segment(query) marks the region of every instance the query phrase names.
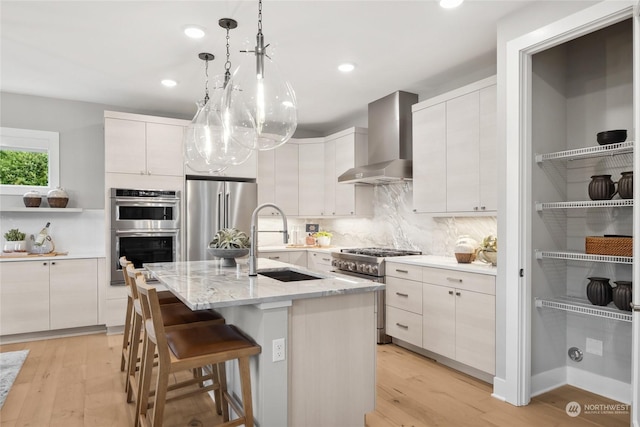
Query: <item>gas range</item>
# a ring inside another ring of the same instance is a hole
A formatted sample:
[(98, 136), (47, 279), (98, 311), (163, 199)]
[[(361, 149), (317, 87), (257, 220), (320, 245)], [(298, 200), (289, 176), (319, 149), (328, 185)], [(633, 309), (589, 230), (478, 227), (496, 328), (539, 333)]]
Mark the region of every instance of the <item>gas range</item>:
[(361, 248), (343, 249), (339, 252), (332, 252), (332, 265), (338, 271), (343, 271), (362, 274), (367, 276), (384, 277), (385, 273), (384, 266), (384, 258), (391, 257), (413, 255), (421, 255), (422, 251), (396, 249), (390, 248), (377, 248)]

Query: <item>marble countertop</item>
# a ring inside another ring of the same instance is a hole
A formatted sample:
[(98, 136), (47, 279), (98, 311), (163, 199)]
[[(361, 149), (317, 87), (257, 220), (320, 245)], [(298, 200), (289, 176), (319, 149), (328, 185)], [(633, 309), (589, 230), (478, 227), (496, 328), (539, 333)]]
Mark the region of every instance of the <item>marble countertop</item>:
[(221, 267), (219, 260), (145, 264), (144, 266), (150, 273), (183, 301), (186, 305), (195, 310), (233, 306), (289, 301), (299, 299), (313, 298), (352, 293), (370, 292), (385, 289), (383, 284), (330, 272), (317, 272), (289, 264), (263, 258), (258, 258), (258, 271), (277, 270), (287, 268), (300, 272), (324, 277), (322, 279), (293, 282), (284, 282), (260, 275), (253, 277), (248, 277), (248, 266), (246, 260), (238, 260), (237, 267)]
[(411, 265), (439, 268), (490, 275), (497, 275), (497, 267), (479, 261), (475, 261), (471, 263), (458, 263), (455, 257), (438, 256), (430, 255), (416, 255), (412, 256), (394, 257), (384, 259), (388, 262), (393, 262)]

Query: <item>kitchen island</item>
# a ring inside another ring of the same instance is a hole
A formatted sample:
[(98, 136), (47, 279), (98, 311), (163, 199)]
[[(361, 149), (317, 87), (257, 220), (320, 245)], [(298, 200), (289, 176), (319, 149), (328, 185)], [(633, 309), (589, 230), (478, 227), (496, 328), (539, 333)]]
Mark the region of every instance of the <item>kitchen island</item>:
[[(251, 361), (252, 393), (256, 423), (262, 427), (303, 426), (364, 426), (364, 414), (375, 409), (375, 291), (385, 289), (382, 284), (333, 273), (312, 271), (280, 262), (261, 258), (258, 261), (258, 276), (249, 278), (246, 260), (238, 260), (237, 267), (221, 267), (220, 261), (200, 261), (145, 264), (147, 270), (192, 309), (217, 309), (226, 319), (227, 323), (234, 324), (253, 337), (262, 347), (262, 353)], [(284, 282), (259, 274), (264, 272), (288, 269), (320, 278), (309, 280)], [(228, 366), (229, 391), (238, 395), (239, 385), (236, 367)], [(285, 338), (284, 360), (275, 360), (274, 341)]]

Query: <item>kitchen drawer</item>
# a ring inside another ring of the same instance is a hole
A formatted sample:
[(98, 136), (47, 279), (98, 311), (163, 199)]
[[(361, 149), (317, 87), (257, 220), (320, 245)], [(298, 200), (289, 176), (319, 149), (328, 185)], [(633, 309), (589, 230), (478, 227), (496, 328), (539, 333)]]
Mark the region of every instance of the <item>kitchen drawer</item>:
[(444, 269), (428, 267), (423, 267), (423, 282), (443, 286), (453, 287), (453, 288), (493, 295), (495, 295), (495, 276)]
[(386, 286), (386, 304), (400, 309), (409, 311), (418, 314), (422, 315), (422, 283), (420, 282), (397, 278), (395, 277), (387, 277)]
[(385, 276), (395, 277), (417, 281), (422, 281), (423, 274), (422, 271), (423, 267), (393, 262), (385, 261)]
[(408, 311), (403, 310), (387, 305), (386, 308), (386, 333), (391, 336), (419, 347), (422, 347), (422, 316)]

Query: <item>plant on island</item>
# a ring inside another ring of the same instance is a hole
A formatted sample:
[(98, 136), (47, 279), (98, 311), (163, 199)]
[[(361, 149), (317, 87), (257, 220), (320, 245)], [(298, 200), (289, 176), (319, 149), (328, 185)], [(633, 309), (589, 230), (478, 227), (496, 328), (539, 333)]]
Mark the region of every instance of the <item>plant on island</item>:
[(234, 228), (226, 228), (218, 230), (209, 245), (209, 248), (228, 249), (242, 249), (250, 247), (250, 239), (245, 233)]

